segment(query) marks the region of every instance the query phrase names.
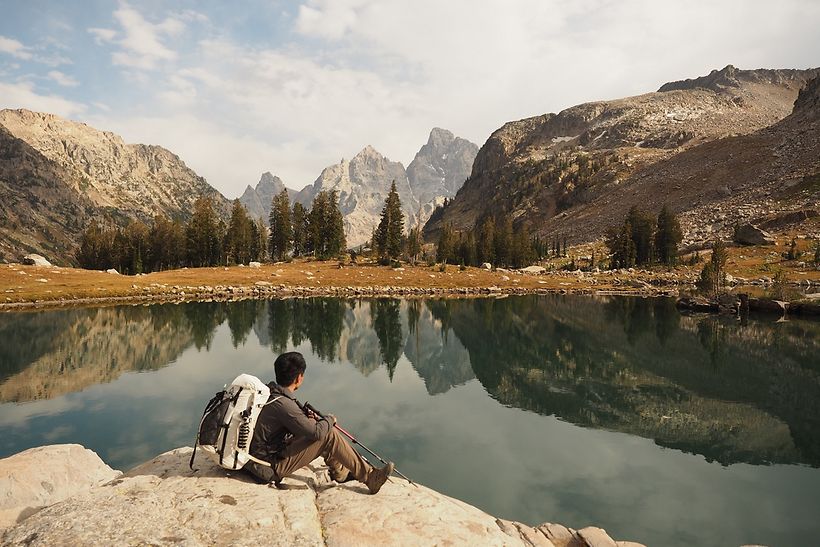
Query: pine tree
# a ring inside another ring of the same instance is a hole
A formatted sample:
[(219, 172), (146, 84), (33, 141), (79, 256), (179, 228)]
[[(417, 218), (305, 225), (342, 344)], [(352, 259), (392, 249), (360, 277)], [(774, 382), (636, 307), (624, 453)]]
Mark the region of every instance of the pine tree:
[(328, 197), (327, 211), (328, 215), (327, 220), (327, 237), (324, 258), (330, 258), (338, 256), (346, 247), (346, 239), (344, 231), (344, 223), (343, 216), (339, 207), (339, 200), (337, 190), (331, 190)]
[(267, 260), (267, 252), (269, 235), (263, 217), (259, 217), (253, 225), (253, 232), (254, 242), (251, 248), (251, 260), (262, 262)]
[(480, 237), (477, 245), (478, 263), (481, 264), (486, 263), (495, 264), (496, 259), (494, 243), (495, 237), (495, 222), (491, 217), (483, 221), (480, 228)]
[(521, 226), (521, 228), (514, 233), (513, 240), (511, 258), (511, 265), (515, 268), (519, 268), (527, 266), (533, 259), (533, 254), (532, 243), (530, 239), (528, 230), (525, 226)]
[(316, 196), (308, 216), (308, 240), (316, 257), (324, 260), (339, 255), (346, 246), (343, 217), (338, 204), (338, 194), (334, 191), (321, 191)]
[(222, 232), (220, 222), (215, 213), (210, 197), (204, 196), (197, 199), (194, 205), (194, 212), (186, 228), (186, 252), (189, 264), (196, 267), (217, 265), (221, 260), (221, 246)]
[(293, 235), (293, 226), (291, 221), (289, 197), (285, 189), (273, 198), (271, 205), (271, 212), (269, 217), (270, 233), (270, 239), (269, 246), (271, 257), (276, 260), (281, 261), (285, 259), (291, 250)]
[(651, 264), (654, 256), (653, 243), (653, 236), (654, 228), (656, 223), (652, 216), (634, 206), (629, 211), (626, 221), (631, 226), (631, 238), (634, 244), (635, 252), (635, 263), (641, 265)]
[(174, 243), (173, 236), (173, 225), (169, 219), (163, 215), (159, 214), (154, 217), (149, 234), (147, 256), (145, 262), (146, 269), (149, 271), (158, 271), (172, 267), (174, 259), (173, 256), (174, 252), (173, 247)]
[(407, 253), (410, 258), (412, 264), (415, 264), (418, 259), (418, 255), (421, 253), (422, 241), (420, 226), (410, 229), (407, 239)]
[(320, 191), (314, 198), (308, 216), (308, 233), (307, 241), (309, 250), (314, 256), (319, 257), (324, 251), (324, 243), (325, 221), (328, 198), (328, 194), (324, 191)]
[(87, 269), (95, 269), (104, 270), (112, 267), (111, 259), (113, 248), (113, 233), (100, 227), (96, 221), (92, 221), (81, 237), (81, 243), (76, 255), (77, 260), (81, 267)]
[(659, 262), (670, 266), (674, 265), (677, 261), (678, 256), (677, 247), (681, 242), (683, 238), (683, 234), (677, 217), (671, 212), (666, 204), (664, 204), (658, 216), (655, 237), (655, 256)]
[(627, 220), (620, 228), (616, 227), (611, 227), (606, 230), (605, 239), (605, 243), (611, 254), (611, 262), (610, 267), (613, 269), (634, 267), (636, 263), (636, 251), (634, 242), (632, 238), (632, 229), (631, 225)]
[(294, 256), (300, 256), (305, 254), (308, 234), (307, 223), (307, 213), (302, 203), (296, 202), (293, 206), (291, 213), (291, 217), (293, 240), (293, 252)]
[(501, 266), (509, 266), (510, 262), (512, 246), (512, 222), (508, 215), (496, 229), (494, 242), (494, 246), (496, 262)]
[(437, 248), (436, 257), (437, 262), (446, 263), (452, 260), (453, 254), (454, 238), (451, 225), (447, 224), (444, 224), (441, 229), (440, 235)]
[(384, 259), (397, 259), (401, 252), (401, 246), (403, 235), (404, 219), (404, 215), (401, 209), (401, 203), (396, 188), (395, 179), (391, 185), (390, 191), (385, 201), (380, 220), (376, 233), (376, 245), (379, 256)]
[(726, 274), (725, 267), (728, 257), (728, 251), (726, 245), (720, 239), (713, 244), (711, 262), (714, 273), (715, 279), (718, 291), (726, 284)]
[(224, 250), (227, 256), (227, 260), (239, 264), (247, 264), (251, 259), (254, 242), (254, 223), (248, 214), (244, 206), (236, 199), (233, 204), (232, 209), (231, 216), (225, 236)]

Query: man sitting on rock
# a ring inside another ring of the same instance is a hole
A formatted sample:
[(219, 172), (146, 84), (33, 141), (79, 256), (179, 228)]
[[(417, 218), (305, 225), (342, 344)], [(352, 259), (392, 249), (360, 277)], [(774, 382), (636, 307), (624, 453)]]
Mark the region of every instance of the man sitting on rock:
[(271, 468), (252, 461), (244, 465), (246, 469), (263, 481), (278, 483), (321, 455), (329, 467), (331, 478), (340, 483), (355, 479), (365, 484), (372, 495), (377, 493), (393, 471), (395, 465), (391, 462), (382, 468), (373, 468), (355, 451), (334, 425), (336, 421), (335, 416), (329, 414), (323, 418), (307, 415), (292, 394), (303, 384), (306, 362), (299, 352), (289, 352), (279, 355), (274, 364), (276, 381), (269, 384), (271, 392), (269, 402), (262, 410), (257, 421), (250, 449), (251, 456), (271, 463)]

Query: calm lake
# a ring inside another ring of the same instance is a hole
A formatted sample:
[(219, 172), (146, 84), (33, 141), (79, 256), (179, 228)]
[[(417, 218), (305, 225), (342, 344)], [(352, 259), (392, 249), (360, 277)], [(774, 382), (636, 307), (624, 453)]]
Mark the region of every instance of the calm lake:
[(554, 295), (472, 299), (307, 299), (128, 306), (0, 314), (0, 458), (42, 444), (79, 443), (96, 451), (110, 466), (124, 470), (169, 449), (191, 444), (205, 403), (240, 372), (252, 373), (267, 381), (273, 378), (272, 361), (280, 351), (301, 350), (309, 363), (299, 399), (338, 416), (341, 424), (415, 480), (501, 517), (536, 525), (548, 520), (577, 528), (592, 524), (605, 528), (611, 536), (657, 546), (766, 544), (773, 547), (816, 544), (820, 523), (820, 322), (727, 318), (679, 315), (670, 299)]

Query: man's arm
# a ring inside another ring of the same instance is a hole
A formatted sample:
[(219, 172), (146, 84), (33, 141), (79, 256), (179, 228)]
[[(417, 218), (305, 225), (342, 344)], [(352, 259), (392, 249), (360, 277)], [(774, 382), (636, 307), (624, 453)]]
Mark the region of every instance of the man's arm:
[(319, 420), (308, 418), (293, 400), (287, 399), (283, 401), (281, 409), (282, 424), (295, 436), (307, 438), (313, 441), (320, 441), (326, 438), (333, 426), (332, 417), (329, 416)]

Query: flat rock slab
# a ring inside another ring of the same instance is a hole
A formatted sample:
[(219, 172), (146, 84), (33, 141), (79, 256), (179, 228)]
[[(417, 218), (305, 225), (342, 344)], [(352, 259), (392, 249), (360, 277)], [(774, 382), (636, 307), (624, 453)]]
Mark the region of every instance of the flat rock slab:
[(112, 469), (102, 461), (96, 453), (77, 444), (65, 444), (32, 448), (0, 460), (0, 530), (13, 525), (38, 511), (43, 507), (59, 502), (75, 495), (89, 490), (93, 487), (116, 478), (121, 473)]
[(119, 477), (89, 491), (41, 510), (0, 536), (0, 544), (53, 545), (139, 545), (146, 544), (283, 546), (364, 545), (421, 545), (440, 544), (483, 545), (527, 545), (520, 537), (506, 535), (497, 524), (495, 518), (469, 505), (421, 486), (417, 488), (395, 477), (375, 496), (368, 495), (364, 486), (354, 481), (338, 485), (328, 479), (326, 467), (318, 460), (283, 482), (284, 490), (258, 484), (242, 471), (230, 475), (204, 456), (196, 460), (196, 473), (187, 468), (191, 448), (180, 448), (161, 455)]
[[(195, 472), (187, 466), (192, 448), (180, 448), (163, 454), (123, 475), (110, 469), (92, 452), (77, 445), (61, 445), (27, 451), (0, 462), (0, 492), (9, 491), (16, 495), (14, 507), (16, 524), (0, 533), (0, 545), (50, 546), (55, 545), (232, 545), (244, 546), (453, 545), (571, 547), (612, 547), (616, 545), (603, 530), (590, 527), (577, 531), (550, 523), (534, 528), (522, 523), (497, 519), (468, 504), (420, 485), (416, 487), (397, 477), (392, 477), (375, 496), (368, 494), (364, 485), (353, 481), (338, 485), (329, 479), (327, 468), (320, 458), (284, 481), (280, 489), (255, 482), (248, 473), (224, 471), (204, 454), (196, 460)], [(18, 518), (21, 506), (46, 506)], [(39, 484), (48, 475), (54, 488)], [(60, 489), (59, 500), (53, 496)], [(21, 490), (17, 483), (28, 485)], [(62, 482), (57, 477), (71, 478)]]

